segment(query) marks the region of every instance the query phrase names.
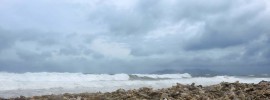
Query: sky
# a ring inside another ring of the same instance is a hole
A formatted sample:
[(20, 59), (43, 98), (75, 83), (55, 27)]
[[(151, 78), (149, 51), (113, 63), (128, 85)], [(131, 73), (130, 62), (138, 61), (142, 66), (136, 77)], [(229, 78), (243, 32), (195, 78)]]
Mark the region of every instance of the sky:
[(9, 72), (74, 72), (97, 73), (148, 73), (163, 70), (208, 69), (218, 71), (234, 73), (270, 73), (270, 4), (269, 0), (0, 0), (0, 71)]

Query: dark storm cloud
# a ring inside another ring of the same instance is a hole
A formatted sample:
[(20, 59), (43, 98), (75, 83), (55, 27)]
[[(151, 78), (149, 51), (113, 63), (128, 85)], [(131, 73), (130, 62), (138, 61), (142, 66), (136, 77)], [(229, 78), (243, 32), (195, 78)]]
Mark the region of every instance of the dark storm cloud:
[[(265, 21), (269, 23), (269, 18), (259, 18), (259, 16), (264, 15), (265, 15), (265, 7), (264, 7), (260, 5), (256, 5), (251, 9), (253, 10), (243, 10), (240, 8), (235, 8), (229, 13), (225, 13), (218, 16), (218, 18), (214, 18), (209, 21), (206, 22), (205, 30), (203, 35), (197, 40), (193, 42), (192, 41), (190, 45), (187, 45), (187, 49), (195, 50), (198, 49), (225, 48), (231, 46), (239, 45), (247, 43), (255, 39), (256, 39), (263, 34), (269, 32), (269, 28), (265, 25)], [(234, 16), (234, 12), (241, 12), (241, 14), (235, 15)]]
[[(266, 6), (263, 2), (259, 2), (250, 0), (245, 1), (241, 0), (237, 1), (208, 0), (196, 1), (175, 1), (171, 2), (161, 1), (153, 1), (139, 1), (137, 5), (133, 9), (121, 10), (113, 7), (109, 7), (97, 6), (100, 8), (93, 14), (95, 18), (90, 17), (95, 20), (99, 19), (100, 20), (107, 24), (110, 30), (109, 34), (114, 33), (123, 35), (124, 34), (133, 34), (138, 35), (143, 34), (147, 34), (147, 32), (157, 29), (162, 28), (161, 21), (166, 21), (170, 23), (175, 23), (183, 20), (187, 20), (190, 23), (198, 21), (201, 21), (205, 23), (203, 34), (197, 38), (190, 40), (190, 43), (187, 43), (185, 47), (188, 50), (195, 50), (217, 48), (225, 48), (231, 46), (239, 45), (253, 40), (257, 38), (262, 34), (269, 31), (265, 21), (269, 21), (269, 18), (261, 18), (258, 16), (268, 16), (265, 14)], [(135, 48), (133, 52), (141, 52), (135, 49), (142, 49), (140, 48)], [(176, 38), (173, 42), (177, 42)], [(162, 44), (156, 43), (160, 46)], [(165, 50), (162, 50), (158, 52), (161, 52)]]
[(26, 41), (33, 41), (39, 43), (41, 45), (51, 45), (56, 44), (57, 36), (60, 36), (58, 35), (52, 36), (49, 34), (53, 34), (55, 33), (46, 32), (42, 32), (34, 30), (23, 30), (19, 31), (7, 30), (0, 27), (0, 37), (1, 45), (0, 47), (3, 49), (8, 48), (13, 46), (15, 42)]
[(269, 2), (265, 0), (258, 1), (254, 0), (191, 0), (187, 1), (183, 0), (136, 0), (128, 1), (124, 0), (110, 1), (89, 1), (83, 0), (73, 1), (59, 0), (61, 1), (43, 0), (39, 2), (28, 0), (22, 2), (15, 0), (5, 1), (0, 1), (0, 71), (13, 71), (17, 72), (38, 71), (57, 71), (103, 73), (112, 73), (127, 72), (129, 73), (140, 72), (144, 73), (167, 69), (182, 70), (189, 68), (193, 68), (221, 70), (231, 71), (244, 73), (240, 69), (244, 68), (248, 70), (247, 73), (257, 68), (261, 68), (258, 72), (269, 69), (270, 51), (270, 28), (269, 30), (270, 17)]

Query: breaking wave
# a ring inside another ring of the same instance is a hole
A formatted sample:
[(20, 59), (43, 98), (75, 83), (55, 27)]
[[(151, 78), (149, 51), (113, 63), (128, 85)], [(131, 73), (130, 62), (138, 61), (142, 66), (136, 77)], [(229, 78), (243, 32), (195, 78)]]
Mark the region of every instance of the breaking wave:
[(244, 83), (256, 83), (262, 80), (270, 81), (269, 77), (260, 78), (256, 77), (252, 77), (246, 76), (247, 77), (239, 76), (224, 76), (202, 77), (192, 77), (189, 73), (179, 74), (130, 74), (132, 75), (124, 74), (94, 74), (72, 73), (60, 73), (48, 72), (26, 73), (14, 73), (0, 72), (0, 97), (11, 97), (23, 95), (26, 96), (40, 95), (53, 94), (69, 93), (92, 92), (108, 92), (113, 91), (120, 88), (127, 89), (134, 89), (142, 87), (151, 87), (156, 89), (161, 88), (171, 87), (177, 83), (185, 84), (189, 84), (194, 83), (204, 85), (210, 85), (217, 84), (221, 82), (233, 82), (238, 81)]
[(182, 74), (133, 74), (129, 75), (129, 79), (132, 80), (155, 80), (170, 79), (176, 79), (187, 78), (191, 78), (192, 76), (190, 74), (186, 73)]
[(187, 73), (181, 74), (160, 74), (162, 75), (156, 74), (130, 74), (132, 75), (124, 74), (92, 74), (74, 73), (62, 73), (48, 72), (30, 73), (31, 72), (23, 73), (14, 73), (0, 72), (0, 81), (74, 81), (72, 82), (81, 81), (115, 81), (134, 80), (141, 80), (139, 79), (145, 80), (150, 79), (148, 80), (159, 79), (174, 79), (187, 78), (191, 78), (191, 75)]

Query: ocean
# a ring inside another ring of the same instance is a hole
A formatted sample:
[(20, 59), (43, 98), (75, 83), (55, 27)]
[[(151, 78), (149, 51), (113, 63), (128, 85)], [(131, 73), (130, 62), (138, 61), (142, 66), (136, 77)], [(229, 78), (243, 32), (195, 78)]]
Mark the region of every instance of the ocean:
[(0, 97), (8, 98), (13, 97), (17, 97), (21, 95), (24, 96), (45, 95), (54, 94), (72, 93), (93, 92), (110, 92), (116, 90), (120, 88), (125, 89), (136, 89), (142, 87), (150, 87), (156, 89), (171, 87), (177, 83), (186, 84), (196, 83), (194, 84), (206, 86), (209, 85), (217, 84), (221, 82), (234, 82), (238, 81), (244, 83), (257, 83), (263, 80), (270, 81), (270, 77), (243, 76), (229, 76), (225, 75), (211, 76), (206, 77), (206, 76), (193, 76), (187, 73), (177, 74), (123, 74), (125, 73), (119, 74), (95, 74), (73, 73), (68, 73), (46, 72), (37, 72), (33, 73), (29, 72), (25, 73), (16, 73), (0, 72)]

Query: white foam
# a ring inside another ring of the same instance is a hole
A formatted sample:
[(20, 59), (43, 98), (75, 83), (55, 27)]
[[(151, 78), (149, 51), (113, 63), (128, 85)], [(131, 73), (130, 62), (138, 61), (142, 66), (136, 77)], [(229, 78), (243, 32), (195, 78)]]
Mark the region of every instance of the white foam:
[(209, 85), (217, 84), (221, 82), (232, 82), (239, 81), (243, 83), (257, 83), (262, 80), (270, 81), (270, 78), (241, 77), (231, 76), (225, 76), (203, 77), (192, 77), (188, 74), (166, 74), (162, 75), (140, 74), (135, 74), (141, 76), (145, 76), (155, 78), (170, 78), (172, 79), (152, 80), (129, 80), (129, 76), (126, 74), (118, 74), (114, 75), (102, 74), (92, 74), (70, 73), (45, 73), (47, 72), (39, 73), (25, 73), (21, 74), (11, 73), (6, 73), (0, 72), (0, 97), (4, 97), (6, 98), (18, 96), (22, 95), (27, 96), (39, 95), (54, 94), (69, 93), (92, 92), (97, 92), (99, 91), (104, 92), (108, 92), (113, 91), (120, 88), (127, 89), (134, 89), (142, 87), (151, 87), (155, 89), (162, 88), (166, 88), (176, 84), (177, 83), (185, 84), (189, 84), (194, 83), (204, 85), (204, 86)]
[(126, 74), (117, 74), (113, 75), (105, 74), (91, 74), (73, 73), (50, 73), (46, 72), (34, 73), (24, 73), (20, 74), (16, 73), (12, 73), (0, 72), (0, 81), (97, 81), (114, 80), (128, 80), (129, 78), (130, 77)]
[(140, 77), (144, 77), (157, 78), (155, 79), (162, 78), (177, 79), (184, 78), (191, 78), (192, 76), (190, 74), (186, 73), (182, 74), (134, 74), (132, 75), (136, 75)]
[(12, 73), (0, 72), (0, 91), (3, 90), (30, 89), (47, 89), (51, 88), (60, 87), (71, 88), (76, 86), (82, 84), (89, 82), (100, 81), (118, 81), (129, 80), (129, 76), (126, 74), (117, 74), (113, 75), (105, 74), (92, 74), (72, 73), (50, 73), (46, 72), (34, 73), (24, 73), (20, 74), (16, 73)]

